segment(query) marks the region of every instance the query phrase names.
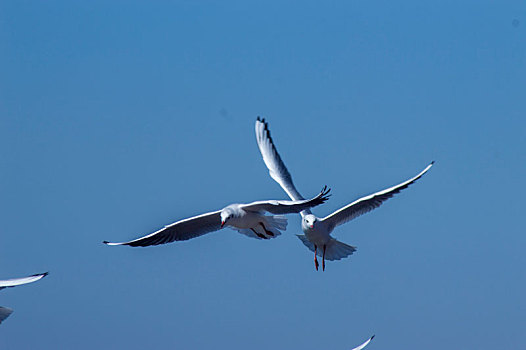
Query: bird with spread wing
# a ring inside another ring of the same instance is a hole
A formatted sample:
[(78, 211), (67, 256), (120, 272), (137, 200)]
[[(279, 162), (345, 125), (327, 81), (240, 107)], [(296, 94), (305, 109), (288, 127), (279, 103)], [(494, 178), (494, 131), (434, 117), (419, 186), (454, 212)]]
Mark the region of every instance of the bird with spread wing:
[[(325, 271), (325, 260), (338, 260), (352, 255), (356, 248), (334, 239), (331, 234), (335, 228), (382, 205), (385, 201), (417, 181), (421, 177), (431, 168), (435, 162), (431, 162), (426, 168), (413, 178), (394, 186), (361, 198), (351, 203), (323, 218), (316, 217), (309, 209), (301, 210), (303, 235), (297, 235), (304, 245), (314, 252), (314, 259), (316, 271), (319, 266), (317, 256), (322, 257), (322, 267)], [(304, 199), (295, 187), (290, 174), (278, 153), (270, 134), (268, 126), (264, 119), (258, 117), (255, 126), (256, 140), (264, 162), (269, 171), (270, 176), (281, 186), (291, 199), (296, 200)]]
[[(307, 200), (303, 199), (299, 200), (285, 201), (274, 200), (258, 201), (247, 204), (232, 204), (220, 210), (203, 214), (182, 220), (176, 222), (150, 234), (128, 242), (116, 243), (106, 241), (102, 242), (109, 245), (147, 246), (158, 245), (178, 241), (186, 240), (219, 230), (226, 226), (230, 227), (247, 236), (258, 239), (268, 239), (273, 238), (281, 234), (281, 230), (286, 230), (287, 220), (282, 214), (298, 213), (309, 208), (322, 204), (328, 199), (330, 190), (325, 186), (317, 196)], [(265, 212), (278, 215), (264, 215)]]

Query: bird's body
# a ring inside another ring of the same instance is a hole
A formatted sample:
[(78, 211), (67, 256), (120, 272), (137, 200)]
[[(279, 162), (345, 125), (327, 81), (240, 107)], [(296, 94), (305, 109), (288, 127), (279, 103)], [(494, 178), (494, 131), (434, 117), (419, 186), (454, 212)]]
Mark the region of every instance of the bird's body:
[[(302, 230), (304, 233), (306, 238), (311, 242), (321, 247), (322, 246), (328, 244), (331, 238), (329, 229), (326, 224), (319, 220), (315, 215), (311, 214), (307, 214), (302, 221)], [(313, 227), (307, 223), (309, 222), (313, 222), (318, 221), (316, 227)]]
[[(287, 219), (281, 214), (295, 213), (323, 203), (328, 199), (329, 190), (325, 187), (317, 196), (309, 200), (287, 201), (270, 200), (253, 202), (248, 204), (232, 204), (220, 210), (203, 214), (190, 218), (178, 221), (153, 233), (129, 242), (115, 243), (104, 241), (105, 244), (112, 245), (146, 246), (163, 244), (175, 241), (187, 240), (228, 226), (247, 236), (258, 239), (266, 239), (273, 238), (281, 234), (281, 230), (285, 230), (287, 225)], [(279, 215), (265, 215), (266, 212)]]
[(231, 227), (235, 229), (247, 229), (254, 228), (259, 225), (260, 222), (267, 223), (267, 219), (273, 216), (267, 216), (260, 212), (256, 212), (248, 210), (243, 209), (243, 204), (231, 204), (223, 209), (223, 212), (229, 212), (231, 216), (226, 225)]
[(265, 215), (255, 212), (247, 211), (243, 210), (241, 204), (231, 204), (222, 210), (230, 211), (232, 214), (227, 226), (230, 226), (236, 229), (249, 229), (257, 226), (261, 220), (262, 221), (266, 222)]
[[(315, 265), (318, 270), (318, 262), (316, 256), (321, 256), (323, 260), (323, 270), (325, 266), (325, 260), (338, 260), (352, 255), (356, 248), (334, 239), (331, 234), (336, 227), (370, 211), (378, 207), (386, 200), (407, 187), (413, 183), (429, 170), (434, 161), (416, 176), (400, 184), (361, 198), (323, 218), (317, 217), (308, 209), (304, 210), (300, 213), (302, 217), (302, 230), (305, 234), (296, 236), (311, 250), (315, 253)], [(295, 187), (290, 174), (284, 163), (279, 155), (271, 137), (266, 121), (258, 117), (255, 125), (256, 139), (265, 164), (269, 171), (270, 175), (294, 201), (304, 199)]]
[(285, 230), (287, 226), (287, 219), (281, 215), (265, 215), (264, 213), (257, 211), (245, 210), (243, 204), (232, 204), (222, 209), (223, 216), (228, 216), (229, 218), (224, 225), (250, 237), (261, 239), (268, 239), (277, 237), (281, 234), (281, 230)]

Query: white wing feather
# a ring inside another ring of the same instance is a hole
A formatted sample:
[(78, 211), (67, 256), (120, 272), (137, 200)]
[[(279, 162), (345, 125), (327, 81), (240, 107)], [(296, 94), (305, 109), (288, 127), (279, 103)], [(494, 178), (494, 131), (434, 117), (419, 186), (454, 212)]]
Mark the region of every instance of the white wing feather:
[(39, 280), (48, 275), (47, 271), (46, 273), (32, 275), (27, 277), (10, 279), (6, 280), (0, 280), (0, 289), (6, 288), (13, 287), (34, 282)]
[(137, 239), (131, 241), (118, 243), (113, 243), (106, 241), (102, 242), (108, 245), (114, 245), (143, 246), (159, 245), (176, 241), (186, 240), (206, 234), (220, 229), (221, 220), (220, 215), (220, 211), (215, 211), (178, 221), (157, 231)]
[[(255, 126), (256, 140), (264, 162), (269, 171), (270, 176), (278, 183), (292, 200), (304, 200), (303, 196), (296, 189), (290, 174), (277, 151), (270, 134), (268, 127), (268, 125), (265, 120), (258, 117)], [(309, 209), (305, 209), (302, 213), (311, 213)]]
[(425, 174), (432, 166), (435, 162), (432, 162), (421, 172), (416, 176), (400, 184), (378, 192), (361, 198), (323, 218), (322, 221), (326, 223), (331, 231), (334, 227), (345, 223), (378, 207), (391, 197), (412, 184)]
[(328, 200), (330, 190), (325, 186), (317, 196), (307, 200), (302, 200), (282, 201), (276, 200), (258, 201), (247, 204), (239, 205), (243, 210), (257, 212), (265, 211), (274, 214), (281, 214), (298, 213), (306, 209), (322, 204)]

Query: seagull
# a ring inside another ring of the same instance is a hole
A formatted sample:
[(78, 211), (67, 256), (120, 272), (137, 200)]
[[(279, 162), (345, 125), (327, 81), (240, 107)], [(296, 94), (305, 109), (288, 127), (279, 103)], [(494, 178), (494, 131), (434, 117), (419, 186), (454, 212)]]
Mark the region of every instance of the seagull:
[[(397, 185), (361, 198), (323, 218), (313, 215), (309, 209), (301, 210), (303, 235), (297, 235), (304, 245), (314, 252), (314, 260), (316, 271), (319, 266), (317, 256), (322, 256), (322, 267), (325, 271), (325, 260), (339, 260), (352, 255), (357, 248), (335, 240), (330, 234), (336, 227), (345, 223), (380, 206), (385, 201), (409, 186), (425, 174), (435, 162), (431, 162), (426, 168), (413, 178)], [(270, 176), (278, 183), (291, 199), (296, 200), (304, 199), (295, 187), (290, 174), (277, 151), (270, 134), (268, 123), (258, 117), (255, 126), (256, 140), (264, 162), (269, 171)]]
[[(48, 272), (45, 273), (32, 275), (27, 277), (19, 278), (4, 280), (0, 280), (0, 289), (8, 288), (17, 286), (30, 283), (35, 282), (39, 280), (48, 275)], [(0, 323), (4, 321), (13, 311), (12, 309), (5, 307), (0, 307)]]
[(353, 350), (360, 350), (364, 348), (366, 346), (374, 339), (375, 335), (373, 335), (373, 336), (369, 338), (369, 339), (359, 346), (352, 349)]
[(283, 215), (264, 215), (264, 213), (279, 214), (298, 213), (303, 210), (322, 204), (328, 199), (330, 190), (326, 185), (317, 196), (308, 200), (303, 199), (299, 200), (285, 201), (274, 200), (258, 201), (247, 204), (232, 204), (220, 210), (203, 214), (178, 221), (150, 234), (128, 242), (114, 243), (104, 241), (103, 243), (109, 245), (126, 245), (135, 247), (139, 246), (143, 247), (147, 246), (164, 244), (176, 241), (188, 240), (223, 228), (228, 226), (247, 236), (258, 239), (268, 239), (273, 238), (281, 234), (280, 230), (286, 230), (287, 220)]

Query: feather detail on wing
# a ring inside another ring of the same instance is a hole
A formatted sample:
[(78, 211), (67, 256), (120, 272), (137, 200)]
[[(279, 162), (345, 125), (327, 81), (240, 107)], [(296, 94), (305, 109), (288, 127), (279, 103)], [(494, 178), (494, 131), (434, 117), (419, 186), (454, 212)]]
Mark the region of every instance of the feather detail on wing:
[(131, 241), (119, 243), (113, 243), (106, 241), (102, 242), (109, 245), (126, 245), (135, 247), (139, 246), (143, 247), (147, 246), (164, 244), (176, 241), (186, 240), (206, 234), (221, 229), (221, 224), (220, 211), (216, 211), (178, 221), (155, 232), (140, 238)]
[(279, 214), (298, 213), (306, 209), (322, 204), (328, 200), (330, 190), (326, 185), (318, 195), (308, 200), (288, 201), (271, 200), (263, 201), (258, 201), (239, 206), (245, 211), (260, 212), (265, 211), (274, 214)]
[[(304, 199), (295, 187), (291, 176), (280, 156), (272, 140), (268, 126), (264, 119), (258, 117), (255, 126), (256, 140), (264, 162), (269, 171), (270, 176), (278, 183), (292, 200), (302, 200)], [(310, 213), (310, 210), (305, 209), (305, 213)]]
[(412, 184), (425, 174), (432, 166), (435, 162), (432, 162), (421, 172), (416, 176), (400, 184), (378, 192), (361, 198), (329, 215), (321, 220), (326, 223), (331, 231), (334, 227), (345, 223), (378, 207), (391, 197)]
[(6, 288), (13, 287), (34, 282), (39, 280), (48, 275), (48, 272), (45, 273), (32, 275), (27, 277), (10, 279), (6, 280), (0, 280), (0, 289)]

